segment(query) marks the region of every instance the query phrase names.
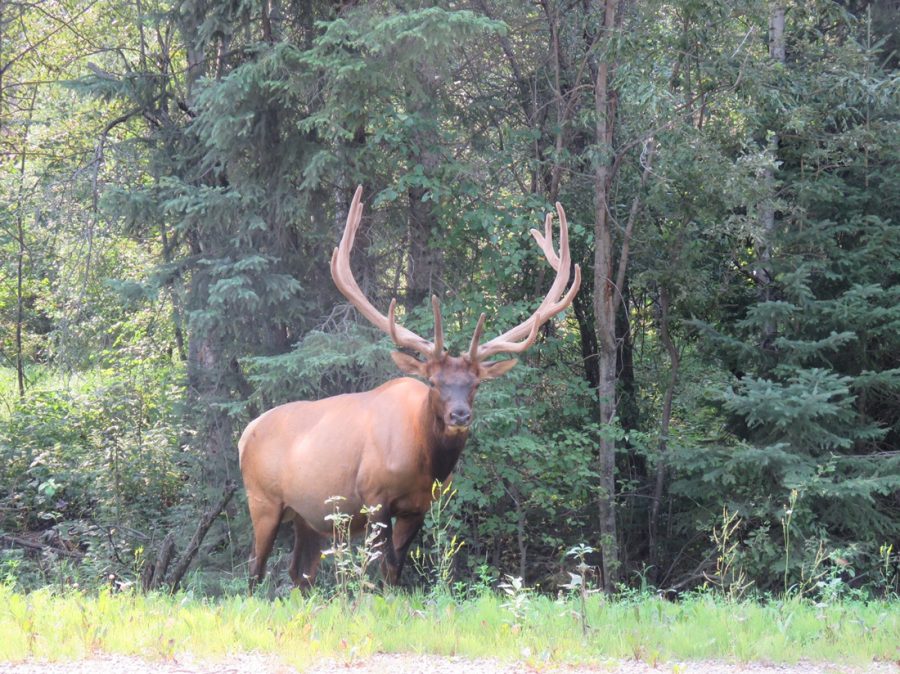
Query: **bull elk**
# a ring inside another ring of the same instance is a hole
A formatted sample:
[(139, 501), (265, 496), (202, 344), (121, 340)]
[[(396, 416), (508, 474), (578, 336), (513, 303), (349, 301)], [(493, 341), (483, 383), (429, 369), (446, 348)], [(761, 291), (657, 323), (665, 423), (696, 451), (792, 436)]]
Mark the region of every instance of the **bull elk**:
[[(536, 311), (522, 323), (485, 343), (480, 343), (486, 315), (482, 312), (467, 352), (453, 357), (445, 351), (438, 298), (432, 297), (435, 330), (433, 343), (395, 323), (396, 298), (384, 316), (364, 296), (350, 270), (350, 255), (362, 216), (361, 185), (353, 197), (342, 238), (331, 259), (331, 275), (339, 291), (374, 325), (389, 335), (398, 347), (420, 353), (424, 361), (397, 350), (391, 356), (401, 371), (426, 381), (401, 376), (370, 391), (339, 395), (316, 401), (296, 401), (276, 407), (250, 422), (239, 441), (239, 457), (254, 533), (250, 565), (251, 585), (262, 580), (280, 522), (288, 519), (293, 522), (295, 540), (289, 572), (294, 585), (312, 585), (326, 538), (331, 533), (329, 497), (342, 496), (344, 512), (357, 513), (365, 506), (378, 506), (375, 517), (383, 526), (382, 572), (387, 583), (398, 584), (409, 546), (422, 525), (432, 499), (432, 482), (447, 480), (461, 454), (470, 429), (473, 399), (480, 382), (506, 374), (518, 360), (489, 361), (495, 354), (523, 352), (535, 342), (540, 326), (570, 305), (580, 285), (580, 268), (575, 264), (575, 280), (566, 292), (571, 267), (566, 216), (560, 203), (556, 205), (560, 223), (559, 254), (553, 249), (551, 213), (546, 216), (544, 234), (530, 230), (556, 274), (550, 290)], [(350, 526), (357, 534), (365, 525), (365, 518), (357, 515)]]

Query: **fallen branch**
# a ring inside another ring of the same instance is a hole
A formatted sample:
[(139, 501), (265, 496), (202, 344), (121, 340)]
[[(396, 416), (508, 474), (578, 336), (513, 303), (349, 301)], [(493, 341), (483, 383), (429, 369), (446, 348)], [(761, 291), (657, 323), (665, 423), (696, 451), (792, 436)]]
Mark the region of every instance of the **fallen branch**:
[[(141, 586), (144, 592), (154, 591), (164, 585), (168, 585), (171, 593), (176, 592), (191, 563), (196, 555), (205, 537), (215, 520), (228, 504), (237, 488), (234, 482), (229, 481), (226, 485), (222, 496), (218, 503), (203, 515), (184, 553), (179, 558), (174, 543), (175, 536), (174, 532), (169, 532), (164, 539), (155, 561), (146, 561), (141, 576)], [(171, 562), (175, 558), (179, 559), (171, 574), (167, 579), (167, 572)]]
[(80, 559), (84, 557), (84, 553), (80, 552), (52, 546), (25, 539), (18, 537), (5, 534), (0, 534), (0, 541), (5, 542), (20, 547), (33, 550), (38, 550), (42, 552), (47, 551), (71, 558)]
[(202, 517), (185, 553), (180, 558), (169, 580), (169, 584), (173, 594), (177, 589), (182, 579), (199, 549), (204, 538), (215, 520), (227, 505), (237, 488), (236, 482), (229, 482), (226, 486), (222, 497), (218, 503)]

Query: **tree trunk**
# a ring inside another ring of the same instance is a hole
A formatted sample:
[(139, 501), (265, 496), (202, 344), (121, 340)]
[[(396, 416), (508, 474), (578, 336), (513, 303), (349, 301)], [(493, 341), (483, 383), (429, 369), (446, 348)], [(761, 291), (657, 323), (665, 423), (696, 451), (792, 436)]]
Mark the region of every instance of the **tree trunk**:
[(639, 413), (638, 408), (634, 364), (634, 347), (629, 316), (630, 309), (629, 292), (629, 285), (627, 281), (620, 287), (621, 296), (616, 313), (617, 357), (617, 393), (618, 397), (617, 412), (620, 425), (625, 431), (636, 429), (639, 424)]
[[(180, 292), (175, 283), (181, 278), (180, 274), (169, 279), (166, 284), (168, 288), (172, 305), (171, 317), (178, 356), (182, 362), (187, 360), (183, 327), (183, 311), (181, 305)], [(162, 246), (163, 259), (168, 266), (172, 263), (172, 250), (173, 246), (168, 237), (167, 225), (164, 219), (160, 222), (160, 238)]]
[(663, 284), (659, 288), (659, 334), (670, 361), (670, 374), (664, 398), (660, 424), (660, 432), (658, 446), (658, 454), (648, 530), (649, 562), (654, 579), (658, 582), (661, 576), (658, 567), (658, 533), (659, 515), (665, 481), (669, 430), (675, 388), (677, 384), (680, 361), (680, 357), (669, 330), (669, 297), (667, 288)]
[(24, 399), (26, 381), (24, 369), (23, 333), (24, 313), (24, 296), (23, 292), (24, 260), (26, 250), (24, 229), (23, 202), (25, 198), (25, 187), (27, 154), (29, 143), (29, 138), (38, 91), (36, 85), (32, 90), (32, 94), (22, 135), (16, 210), (16, 235), (18, 247), (17, 254), (16, 326), (15, 342), (16, 346), (16, 362), (17, 388), (19, 397)]
[[(617, 372), (616, 312), (619, 296), (614, 280), (612, 231), (609, 220), (609, 189), (612, 176), (613, 155), (612, 148), (616, 117), (616, 96), (611, 81), (609, 54), (607, 50), (602, 61), (596, 65), (594, 97), (596, 121), (595, 142), (603, 156), (596, 161), (594, 169), (594, 230), (595, 248), (594, 273), (594, 311), (599, 352), (599, 380), (597, 390), (601, 424), (606, 427), (600, 442), (598, 461), (599, 482), (598, 487), (599, 523), (604, 590), (611, 592), (619, 576), (619, 558), (615, 500), (615, 463), (616, 443), (612, 427), (615, 422)], [(617, 24), (617, 0), (605, 0), (604, 29), (608, 43)]]
[(591, 297), (583, 281), (581, 290), (575, 297), (572, 305), (576, 319), (578, 323), (584, 374), (590, 388), (596, 390), (599, 385), (599, 366), (597, 337), (594, 326), (594, 322), (590, 305)]
[[(425, 185), (412, 185), (407, 190), (409, 221), (409, 251), (407, 273), (408, 282), (406, 304), (407, 312), (422, 305), (435, 290), (442, 276), (442, 258), (437, 249), (432, 246), (432, 238), (437, 230), (437, 220), (434, 209), (434, 203), (427, 199), (430, 190)], [(434, 176), (441, 160), (436, 129), (426, 126), (413, 132), (413, 145), (418, 153), (408, 159), (412, 165), (420, 164), (425, 178)], [(417, 77), (426, 96), (423, 100), (410, 102), (412, 112), (423, 120), (435, 120), (438, 116), (431, 109), (431, 102), (437, 95), (435, 84), (439, 75), (428, 66), (423, 65)]]
[[(22, 335), (24, 315), (23, 281), (25, 247), (24, 242), (24, 235), (21, 212), (18, 213), (17, 220), (17, 236), (18, 242), (17, 265), (16, 325), (15, 343), (16, 347), (16, 362), (17, 384), (19, 399), (24, 398), (25, 394), (24, 356)], [(18, 208), (21, 209), (21, 203)]]
[(431, 202), (423, 201), (428, 191), (424, 188), (416, 186), (408, 188), (409, 236), (409, 253), (407, 265), (407, 277), (408, 281), (406, 306), (408, 311), (423, 304), (434, 291), (437, 283), (441, 276), (441, 262), (438, 250), (431, 246), (432, 237), (437, 228)]
[[(231, 359), (227, 355), (223, 338), (215, 325), (193, 326), (189, 322), (187, 354), (188, 402), (195, 437), (185, 441), (196, 443), (200, 461), (200, 478), (205, 485), (221, 486), (233, 478), (232, 471), (236, 459), (233, 447), (231, 419), (218, 405), (230, 399), (227, 382)], [(215, 66), (206, 59), (206, 50), (201, 41), (199, 22), (203, 20), (203, 7), (198, 6), (192, 14), (182, 17), (181, 28), (187, 56), (186, 97), (188, 107), (193, 108), (197, 82)], [(187, 312), (208, 307), (209, 277), (203, 270), (193, 273), (188, 290)], [(186, 234), (193, 255), (213, 257), (220, 244), (215, 233), (210, 234), (197, 227)], [(216, 182), (210, 175), (200, 181)]]

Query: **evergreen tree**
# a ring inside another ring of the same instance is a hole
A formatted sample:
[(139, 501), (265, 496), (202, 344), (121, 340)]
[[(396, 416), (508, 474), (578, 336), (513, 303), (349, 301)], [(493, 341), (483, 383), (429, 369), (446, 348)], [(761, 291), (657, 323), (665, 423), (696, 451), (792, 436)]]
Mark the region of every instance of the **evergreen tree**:
[[(789, 578), (797, 581), (819, 543), (843, 564), (866, 566), (878, 557), (880, 547), (900, 537), (896, 496), (900, 487), (900, 457), (894, 450), (900, 442), (900, 368), (897, 326), (900, 319), (900, 232), (894, 220), (900, 200), (898, 185), (898, 91), (896, 75), (879, 70), (880, 50), (865, 41), (867, 24), (846, 15), (825, 35), (814, 30), (811, 17), (798, 14), (790, 25), (787, 68), (775, 72), (779, 95), (768, 122), (785, 130), (778, 147), (777, 226), (769, 253), (752, 276), (768, 290), (716, 338), (728, 367), (739, 375), (722, 400), (742, 444), (721, 456), (719, 466), (704, 465), (705, 479), (727, 483), (733, 505), (748, 521), (748, 537), (763, 533), (753, 553), (760, 572), (790, 563)], [(781, 540), (780, 519), (789, 522), (797, 549), (781, 551), (777, 544), (763, 545), (765, 533)]]

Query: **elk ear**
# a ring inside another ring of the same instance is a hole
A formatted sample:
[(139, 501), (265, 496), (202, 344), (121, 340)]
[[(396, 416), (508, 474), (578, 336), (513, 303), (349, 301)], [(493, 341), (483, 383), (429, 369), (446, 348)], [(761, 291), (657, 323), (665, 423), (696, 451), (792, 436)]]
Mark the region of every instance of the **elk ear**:
[(407, 374), (415, 375), (423, 377), (427, 377), (426, 368), (426, 363), (421, 361), (410, 355), (397, 351), (392, 351), (391, 356), (395, 363), (401, 371)]
[(485, 362), (479, 364), (479, 378), (482, 380), (488, 380), (497, 378), (505, 374), (510, 370), (518, 363), (518, 359), (509, 359), (509, 360)]

